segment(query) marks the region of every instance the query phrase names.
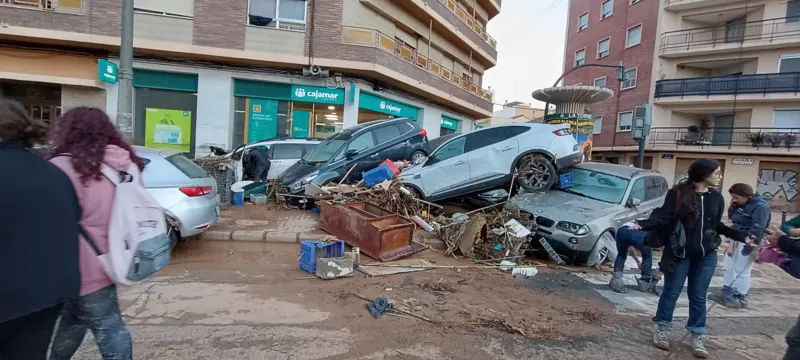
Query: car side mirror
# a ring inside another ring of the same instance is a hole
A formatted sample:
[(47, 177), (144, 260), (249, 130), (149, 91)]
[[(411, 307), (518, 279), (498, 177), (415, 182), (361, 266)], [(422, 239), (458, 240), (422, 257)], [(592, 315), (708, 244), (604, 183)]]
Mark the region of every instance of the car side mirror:
[(346, 158), (351, 159), (359, 154), (359, 150), (355, 149), (350, 149), (345, 152), (345, 156)]
[(641, 204), (641, 200), (637, 198), (630, 198), (627, 203), (628, 207), (634, 208), (640, 206)]

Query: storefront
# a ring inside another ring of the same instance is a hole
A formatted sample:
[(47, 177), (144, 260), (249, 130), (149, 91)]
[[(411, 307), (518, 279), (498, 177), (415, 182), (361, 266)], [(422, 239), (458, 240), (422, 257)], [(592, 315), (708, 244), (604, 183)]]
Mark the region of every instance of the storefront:
[(286, 137), (307, 138), (324, 138), (343, 127), (344, 90), (316, 86), (265, 82), (236, 79), (234, 83), (234, 95), (235, 101), (233, 146), (269, 139)]
[(419, 108), (414, 106), (361, 91), (359, 97), (358, 104), (359, 108), (358, 115), (358, 123), (360, 124), (372, 121), (403, 117), (411, 118), (415, 120), (419, 120)]
[(459, 129), (460, 121), (454, 118), (442, 115), (440, 129), (440, 136), (443, 136), (462, 132)]
[(194, 153), (195, 148), (198, 78), (196, 74), (188, 74), (139, 69), (134, 69), (133, 79), (134, 93), (134, 135), (135, 143), (150, 148), (177, 151), (187, 153)]

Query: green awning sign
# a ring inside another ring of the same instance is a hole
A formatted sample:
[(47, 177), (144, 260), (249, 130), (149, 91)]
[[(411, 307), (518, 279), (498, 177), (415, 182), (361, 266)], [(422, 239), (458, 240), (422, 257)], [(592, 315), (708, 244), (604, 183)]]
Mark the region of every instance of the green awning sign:
[(329, 104), (344, 104), (344, 90), (338, 88), (334, 89), (322, 87), (299, 85), (292, 85), (291, 92), (291, 100), (296, 101)]
[(98, 59), (98, 80), (114, 84), (118, 82), (118, 66), (114, 63), (104, 59)]
[(394, 101), (367, 93), (362, 91), (359, 98), (359, 108), (361, 108), (372, 111), (397, 117), (405, 117), (417, 120), (419, 111), (419, 108), (406, 104)]
[(482, 125), (475, 125), (475, 129), (478, 130), (484, 128), (484, 126)]
[(444, 128), (455, 131), (457, 131), (458, 127), (458, 124), (459, 120), (446, 116), (443, 115), (441, 119), (441, 127)]

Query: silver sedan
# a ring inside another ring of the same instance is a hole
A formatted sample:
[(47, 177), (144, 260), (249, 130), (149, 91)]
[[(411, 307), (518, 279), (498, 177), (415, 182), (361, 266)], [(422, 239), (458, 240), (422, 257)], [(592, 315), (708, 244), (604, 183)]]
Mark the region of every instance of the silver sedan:
[(150, 149), (136, 146), (135, 150), (137, 155), (145, 160), (146, 165), (143, 175), (144, 184), (150, 193), (165, 210), (167, 218), (172, 226), (170, 233), (174, 246), (179, 239), (194, 236), (203, 232), (218, 222), (220, 207), (220, 198), (218, 194), (216, 180), (193, 162), (178, 152)]

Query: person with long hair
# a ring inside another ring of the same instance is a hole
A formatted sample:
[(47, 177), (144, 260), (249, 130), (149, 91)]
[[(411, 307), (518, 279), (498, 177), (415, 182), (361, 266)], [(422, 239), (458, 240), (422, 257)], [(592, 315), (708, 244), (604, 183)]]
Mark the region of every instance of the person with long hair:
[(30, 118), (22, 106), (11, 100), (0, 98), (0, 218), (2, 233), (0, 244), (0, 337), (0, 360), (46, 359), (52, 336), (64, 303), (78, 298), (80, 283), (78, 241), (78, 221), (81, 211), (76, 194), (68, 178), (64, 173), (31, 150), (33, 146), (43, 143), (47, 129), (44, 123)]
[(688, 170), (688, 178), (668, 191), (663, 205), (656, 214), (645, 221), (639, 221), (631, 228), (639, 228), (649, 232), (668, 235), (662, 235), (664, 249), (659, 267), (664, 276), (664, 285), (653, 320), (656, 324), (653, 342), (656, 347), (667, 351), (671, 350), (668, 334), (672, 326), (673, 313), (679, 296), (688, 277), (689, 316), (686, 327), (692, 335), (692, 355), (701, 358), (707, 358), (709, 354), (705, 346), (707, 313), (706, 306), (707, 293), (718, 261), (717, 250), (721, 242), (719, 234), (743, 243), (747, 240), (740, 232), (725, 225), (722, 221), (725, 205), (723, 195), (713, 188), (719, 186), (721, 179), (721, 170), (716, 160), (708, 159), (698, 159), (691, 164)]
[[(752, 266), (756, 261), (758, 254), (754, 246), (733, 242), (729, 247), (723, 262), (723, 272), (724, 282), (722, 292), (714, 298), (724, 306), (730, 308), (747, 308)], [(738, 183), (731, 186), (729, 190), (732, 202), (728, 210), (728, 216), (734, 229), (739, 230), (760, 244), (771, 221), (771, 211), (769, 203), (765, 198), (755, 192), (749, 184)]]
[[(144, 161), (136, 156), (132, 148), (122, 137), (103, 110), (93, 108), (79, 107), (65, 112), (50, 133), (50, 141), (53, 148), (50, 161), (64, 171), (71, 180), (80, 201), (83, 211), (80, 224), (102, 253), (108, 252), (108, 232), (116, 186), (102, 174), (100, 167), (104, 164), (118, 171), (125, 171), (134, 163), (141, 172), (144, 168)], [(93, 332), (103, 360), (132, 360), (132, 343), (131, 336), (123, 321), (118, 301), (116, 288), (106, 274), (88, 240), (81, 236), (80, 243), (80, 267), (81, 279), (80, 298), (66, 305), (53, 344), (50, 360), (70, 359), (82, 342), (87, 328)]]

